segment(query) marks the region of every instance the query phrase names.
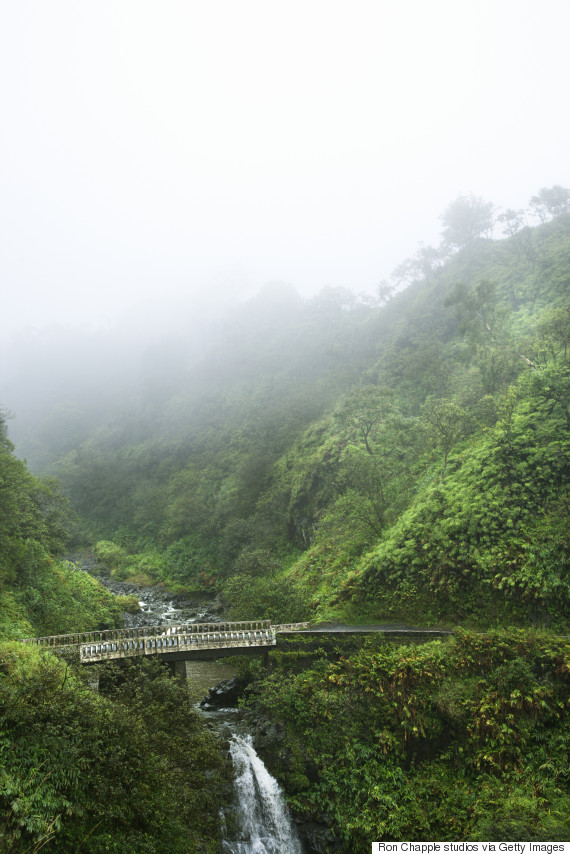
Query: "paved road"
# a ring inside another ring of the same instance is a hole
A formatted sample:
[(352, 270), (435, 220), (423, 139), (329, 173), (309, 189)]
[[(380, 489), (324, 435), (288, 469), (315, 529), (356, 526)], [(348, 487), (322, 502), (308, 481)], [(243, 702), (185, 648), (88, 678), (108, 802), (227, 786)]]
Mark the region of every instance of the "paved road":
[(328, 633), (335, 632), (419, 632), (427, 633), (430, 632), (451, 634), (451, 631), (435, 627), (423, 627), (411, 626), (403, 624), (383, 624), (361, 625), (348, 625), (336, 622), (319, 624), (306, 631), (313, 632), (324, 632)]

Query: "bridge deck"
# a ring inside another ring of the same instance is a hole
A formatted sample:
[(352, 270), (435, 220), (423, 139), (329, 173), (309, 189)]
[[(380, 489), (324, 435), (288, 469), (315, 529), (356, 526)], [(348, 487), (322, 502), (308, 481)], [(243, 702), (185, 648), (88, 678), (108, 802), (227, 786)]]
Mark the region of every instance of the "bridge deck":
[(159, 626), (80, 633), (39, 638), (28, 638), (22, 642), (57, 649), (72, 649), (78, 651), (81, 663), (86, 663), (145, 655), (169, 655), (177, 653), (177, 657), (191, 656), (204, 650), (215, 650), (265, 648), (276, 646), (276, 629), (269, 620), (204, 624), (188, 624), (180, 626)]

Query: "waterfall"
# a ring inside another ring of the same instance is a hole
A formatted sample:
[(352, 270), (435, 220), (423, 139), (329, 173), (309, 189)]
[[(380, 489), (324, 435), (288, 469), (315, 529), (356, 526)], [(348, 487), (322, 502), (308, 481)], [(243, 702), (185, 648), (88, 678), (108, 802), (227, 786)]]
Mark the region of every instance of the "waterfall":
[(253, 749), (251, 736), (241, 737), (233, 734), (230, 750), (236, 774), (235, 785), (237, 804), (234, 816), (235, 827), (230, 834), (234, 839), (224, 840), (223, 849), (228, 854), (302, 854), (303, 850), (294, 826), (289, 816), (285, 800), (276, 780), (269, 774), (264, 764)]

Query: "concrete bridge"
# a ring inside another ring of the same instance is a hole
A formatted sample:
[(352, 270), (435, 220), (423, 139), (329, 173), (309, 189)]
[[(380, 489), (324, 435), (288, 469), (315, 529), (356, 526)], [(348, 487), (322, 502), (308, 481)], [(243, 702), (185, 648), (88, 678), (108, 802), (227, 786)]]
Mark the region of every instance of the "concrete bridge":
[(110, 660), (115, 660), (141, 656), (156, 655), (167, 661), (183, 661), (190, 658), (209, 659), (238, 654), (260, 654), (276, 645), (278, 631), (297, 631), (309, 628), (309, 623), (272, 625), (270, 620), (253, 621), (187, 624), (179, 626), (160, 626), (109, 630), (24, 639), (23, 643), (40, 646), (54, 650), (65, 651), (77, 656), (81, 664), (90, 664)]

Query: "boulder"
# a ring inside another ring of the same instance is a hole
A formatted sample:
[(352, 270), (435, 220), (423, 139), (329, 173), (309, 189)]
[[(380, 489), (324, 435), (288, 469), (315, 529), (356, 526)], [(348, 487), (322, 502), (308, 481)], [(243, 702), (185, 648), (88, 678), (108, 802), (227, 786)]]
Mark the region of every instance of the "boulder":
[(200, 705), (203, 709), (208, 710), (222, 708), (237, 707), (239, 697), (243, 689), (243, 686), (236, 676), (229, 680), (223, 680), (216, 685), (209, 689), (209, 695), (201, 701)]

